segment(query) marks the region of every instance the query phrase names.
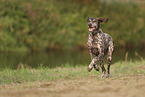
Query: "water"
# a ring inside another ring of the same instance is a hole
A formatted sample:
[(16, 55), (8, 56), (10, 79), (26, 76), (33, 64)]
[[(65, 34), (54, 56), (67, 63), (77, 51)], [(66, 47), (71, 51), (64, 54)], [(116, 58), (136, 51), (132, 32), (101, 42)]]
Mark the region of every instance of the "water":
[[(41, 65), (46, 66), (50, 68), (58, 67), (68, 63), (69, 64), (74, 66), (77, 65), (87, 65), (89, 64), (91, 60), (89, 54), (87, 50), (79, 51), (64, 51), (50, 50), (52, 51), (44, 52), (35, 52), (31, 53), (21, 52), (11, 52), (7, 53), (1, 52), (0, 57), (0, 68), (10, 67), (11, 68), (16, 69), (18, 65), (22, 63), (22, 64), (26, 64), (32, 67), (32, 68), (36, 68)], [(113, 56), (112, 64), (119, 61), (123, 61), (125, 60), (125, 56), (128, 51), (128, 56), (127, 60), (130, 61), (141, 60), (141, 57), (145, 58), (145, 51), (143, 50), (129, 50), (119, 49), (121, 50), (115, 49)], [(136, 51), (138, 55), (135, 55), (135, 53)], [(105, 59), (105, 64), (106, 62), (106, 57)]]

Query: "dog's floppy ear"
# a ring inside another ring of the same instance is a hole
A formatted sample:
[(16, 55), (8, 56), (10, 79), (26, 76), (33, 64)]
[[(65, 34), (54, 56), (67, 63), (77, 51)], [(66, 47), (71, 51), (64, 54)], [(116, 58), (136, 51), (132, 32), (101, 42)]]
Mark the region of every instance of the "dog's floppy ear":
[(97, 18), (100, 23), (102, 22), (107, 23), (108, 19), (106, 18), (105, 18), (99, 17), (101, 18)]

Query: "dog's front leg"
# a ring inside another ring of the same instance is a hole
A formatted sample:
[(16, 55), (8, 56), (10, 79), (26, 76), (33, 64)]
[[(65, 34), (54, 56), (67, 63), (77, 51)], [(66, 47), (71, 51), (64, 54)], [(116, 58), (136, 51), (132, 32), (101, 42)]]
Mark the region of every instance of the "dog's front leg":
[(93, 54), (91, 50), (91, 47), (88, 46), (88, 50), (91, 58), (92, 61), (93, 59)]
[[(98, 59), (98, 57), (96, 57), (92, 59), (91, 63), (89, 65), (88, 69), (87, 70), (89, 72), (92, 70), (93, 66), (94, 66), (97, 71), (99, 71), (99, 68), (96, 63)], [(94, 65), (95, 65), (95, 66)]]
[(88, 47), (88, 50), (91, 57), (91, 61), (93, 59), (93, 55), (91, 50), (92, 46), (93, 38), (91, 37), (93, 37), (91, 32), (90, 31), (87, 43)]

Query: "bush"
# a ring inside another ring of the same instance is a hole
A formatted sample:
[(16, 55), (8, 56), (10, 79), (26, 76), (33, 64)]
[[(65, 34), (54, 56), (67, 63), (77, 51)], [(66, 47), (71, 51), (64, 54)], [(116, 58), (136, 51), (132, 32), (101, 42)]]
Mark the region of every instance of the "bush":
[(86, 43), (88, 38), (88, 31), (87, 24), (86, 20), (89, 15), (93, 17), (105, 17), (109, 18), (109, 22), (107, 24), (101, 25), (104, 32), (109, 33), (113, 38), (115, 42), (115, 45), (119, 46), (128, 47), (132, 47), (140, 46), (139, 41), (141, 45), (145, 43), (144, 37), (144, 29), (145, 31), (144, 24), (145, 17), (144, 7), (136, 4), (130, 3), (132, 4), (114, 3), (116, 4), (110, 3), (111, 4), (102, 3), (98, 0), (82, 0), (84, 1), (78, 0), (38, 0), (0, 0), (1, 5), (0, 8), (0, 46), (0, 50), (4, 51), (5, 50), (9, 51), (16, 50), (38, 50), (52, 48), (57, 48), (61, 49), (66, 48), (83, 47), (87, 47)]

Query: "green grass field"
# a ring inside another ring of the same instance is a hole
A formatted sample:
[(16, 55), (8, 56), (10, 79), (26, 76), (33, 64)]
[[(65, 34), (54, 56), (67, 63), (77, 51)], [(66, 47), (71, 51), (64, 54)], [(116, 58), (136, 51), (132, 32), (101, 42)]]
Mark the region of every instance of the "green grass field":
[[(6, 68), (0, 71), (0, 84), (6, 84), (17, 83), (34, 82), (44, 82), (53, 81), (61, 79), (78, 79), (83, 77), (87, 77), (94, 76), (98, 79), (100, 79), (101, 71), (98, 72), (93, 69), (89, 74), (87, 71), (87, 65), (81, 66), (79, 66), (73, 67), (68, 64), (64, 64), (63, 67), (59, 67), (50, 69), (50, 68), (42, 66), (36, 69), (27, 69), (22, 66), (21, 67), (21, 68), (17, 70), (9, 69), (11, 68)], [(123, 76), (134, 75), (132, 76), (141, 75), (145, 76), (145, 61), (137, 61), (135, 62), (118, 62), (111, 65), (111, 74), (110, 78), (118, 77), (119, 78)], [(106, 68), (106, 63), (105, 66)]]

